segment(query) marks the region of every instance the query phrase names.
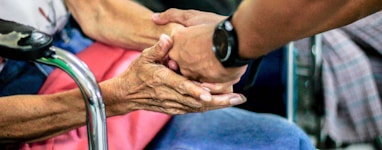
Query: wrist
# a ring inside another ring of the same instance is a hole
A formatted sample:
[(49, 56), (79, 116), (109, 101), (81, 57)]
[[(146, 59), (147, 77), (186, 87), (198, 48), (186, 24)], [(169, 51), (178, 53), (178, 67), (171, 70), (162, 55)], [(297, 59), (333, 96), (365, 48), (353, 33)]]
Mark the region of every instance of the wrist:
[(221, 63), (224, 67), (240, 67), (248, 64), (250, 60), (250, 59), (243, 59), (239, 53), (239, 40), (235, 29), (234, 26), (231, 21), (232, 17), (232, 15), (224, 20), (218, 23), (216, 27), (215, 28), (213, 35), (213, 50), (216, 56)]
[(103, 100), (104, 100), (106, 116), (109, 117), (126, 114), (126, 113), (131, 112), (126, 110), (126, 109), (130, 106), (127, 104), (121, 102), (128, 102), (127, 100), (125, 101), (123, 100), (124, 98), (122, 90), (124, 90), (122, 88), (117, 85), (120, 85), (115, 83), (122, 82), (118, 78), (117, 76), (116, 78), (110, 79), (99, 84), (102, 94)]

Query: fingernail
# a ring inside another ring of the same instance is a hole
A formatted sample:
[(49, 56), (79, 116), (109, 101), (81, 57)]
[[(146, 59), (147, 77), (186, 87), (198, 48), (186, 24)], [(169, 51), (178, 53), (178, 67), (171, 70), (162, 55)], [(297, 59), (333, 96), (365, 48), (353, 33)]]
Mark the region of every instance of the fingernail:
[(201, 87), (208, 92), (212, 91), (210, 89), (206, 87)]
[(159, 18), (160, 13), (155, 13), (152, 15), (152, 19), (156, 20), (157, 19)]
[(245, 101), (243, 99), (238, 97), (235, 97), (230, 99), (230, 104), (232, 105), (236, 105), (241, 104)]
[(162, 48), (163, 48), (163, 42), (164, 42), (162, 38), (162, 37), (161, 35), (159, 42), (159, 47)]
[(165, 40), (168, 41), (171, 39), (169, 36), (165, 34), (161, 34), (160, 38)]
[(165, 34), (161, 34), (160, 36), (160, 40), (159, 45), (161, 47), (163, 47), (164, 42), (168, 41), (169, 37)]
[(208, 102), (212, 100), (212, 98), (210, 94), (201, 94), (200, 97), (201, 100), (206, 101)]

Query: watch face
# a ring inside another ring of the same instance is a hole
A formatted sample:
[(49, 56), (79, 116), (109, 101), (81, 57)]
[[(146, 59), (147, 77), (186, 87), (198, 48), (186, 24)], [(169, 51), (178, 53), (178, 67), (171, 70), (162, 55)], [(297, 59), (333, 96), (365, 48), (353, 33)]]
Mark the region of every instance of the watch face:
[(215, 28), (213, 35), (213, 41), (212, 39), (213, 45), (212, 50), (214, 51), (215, 55), (220, 62), (224, 67), (234, 67), (243, 66), (249, 63), (250, 60), (246, 59), (241, 59), (239, 55), (238, 44), (238, 38), (235, 30), (233, 25), (231, 22), (232, 15), (226, 19), (220, 22)]
[(229, 55), (229, 50), (227, 34), (224, 30), (216, 30), (214, 36), (213, 40), (215, 53), (220, 60), (221, 61), (226, 61), (228, 59)]

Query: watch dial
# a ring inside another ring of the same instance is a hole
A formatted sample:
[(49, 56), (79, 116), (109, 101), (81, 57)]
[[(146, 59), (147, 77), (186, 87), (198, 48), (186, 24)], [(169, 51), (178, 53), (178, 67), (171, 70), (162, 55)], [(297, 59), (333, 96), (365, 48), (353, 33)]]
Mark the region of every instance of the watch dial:
[(214, 36), (216, 36), (212, 39), (214, 39), (215, 52), (218, 57), (219, 58), (224, 61), (229, 58), (227, 56), (228, 47), (227, 34), (222, 30), (217, 30), (217, 31)]

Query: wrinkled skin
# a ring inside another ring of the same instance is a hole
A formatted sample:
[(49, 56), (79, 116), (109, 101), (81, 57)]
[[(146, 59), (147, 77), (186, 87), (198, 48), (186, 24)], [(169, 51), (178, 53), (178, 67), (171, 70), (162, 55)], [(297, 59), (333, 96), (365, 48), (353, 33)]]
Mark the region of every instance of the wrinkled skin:
[[(232, 93), (215, 95), (211, 95), (207, 89), (200, 86), (201, 83), (191, 81), (184, 77), (179, 75), (163, 65), (168, 61), (168, 50), (172, 45), (171, 39), (167, 36), (161, 36), (160, 43), (151, 48), (145, 49), (137, 60), (135, 60), (125, 72), (116, 78), (112, 79), (111, 81), (120, 92), (117, 98), (121, 100), (126, 100), (127, 106), (122, 105), (118, 102), (114, 106), (123, 112), (141, 109), (146, 110), (160, 112), (173, 115), (176, 114), (182, 114), (192, 112), (199, 112), (231, 106), (245, 102), (245, 97), (240, 94)], [(204, 98), (202, 102), (201, 98)]]
[[(172, 46), (172, 42), (168, 36), (162, 36), (159, 43), (152, 47), (144, 50), (141, 56), (132, 63), (122, 74), (118, 76), (100, 83), (100, 88), (102, 92), (107, 117), (123, 115), (135, 110), (144, 110), (160, 112), (172, 115), (193, 112), (199, 112), (226, 107), (242, 103), (246, 100), (244, 96), (234, 93), (218, 95), (211, 95), (209, 90), (200, 86), (200, 83), (195, 82), (177, 74), (163, 65), (168, 59), (168, 49)], [(36, 95), (19, 95), (0, 97), (0, 111), (2, 115), (0, 121), (0, 143), (35, 142), (46, 139), (66, 132), (86, 124), (86, 109), (81, 92), (78, 88), (70, 90), (52, 94)]]

